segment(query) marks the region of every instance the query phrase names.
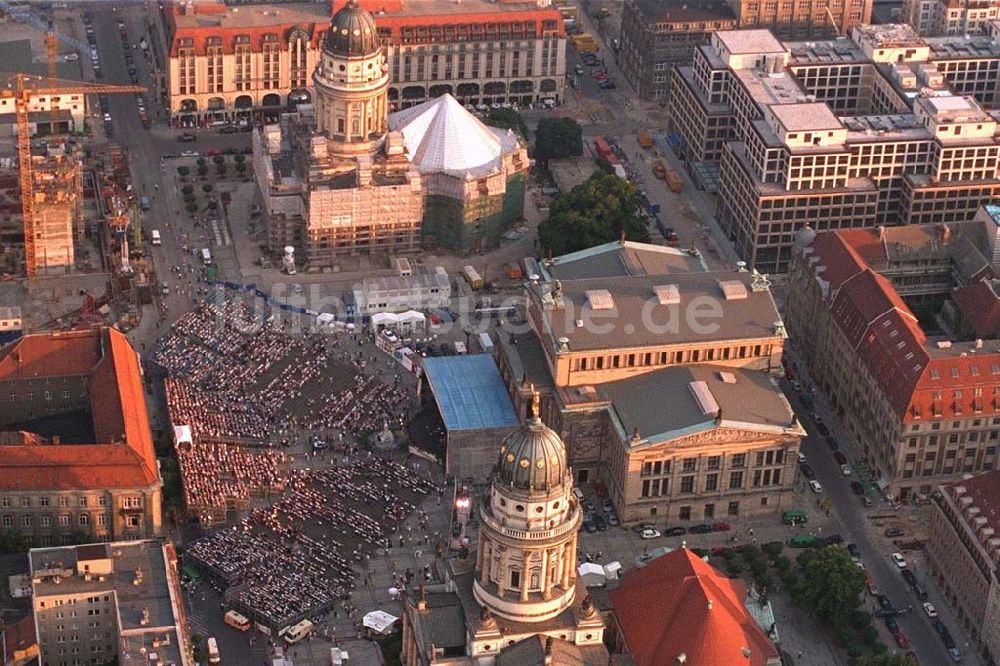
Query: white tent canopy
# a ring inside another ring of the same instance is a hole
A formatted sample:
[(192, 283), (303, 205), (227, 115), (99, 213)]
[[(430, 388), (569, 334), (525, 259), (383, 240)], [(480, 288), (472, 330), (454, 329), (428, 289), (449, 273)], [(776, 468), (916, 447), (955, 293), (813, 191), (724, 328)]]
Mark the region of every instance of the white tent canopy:
[(591, 562), (587, 562), (580, 565), (578, 569), (578, 575), (585, 586), (590, 587), (603, 585), (606, 580), (606, 576), (603, 565)]
[(376, 610), (368, 613), (363, 618), (363, 626), (381, 634), (387, 633), (398, 618), (380, 610)]
[(184, 443), (188, 444), (192, 444), (192, 432), (190, 426), (186, 425), (173, 426), (174, 440), (175, 444), (180, 444)]

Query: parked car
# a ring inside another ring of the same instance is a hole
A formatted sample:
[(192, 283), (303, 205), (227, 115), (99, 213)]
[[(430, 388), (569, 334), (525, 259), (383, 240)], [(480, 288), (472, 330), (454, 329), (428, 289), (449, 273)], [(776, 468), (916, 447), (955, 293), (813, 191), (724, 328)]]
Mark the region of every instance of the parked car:
[(620, 523), (616, 513), (612, 512), (607, 514), (607, 520), (609, 525), (614, 526), (618, 526)]
[(899, 632), (899, 628), (898, 624), (895, 619), (891, 616), (885, 616), (883, 620), (887, 629), (894, 635)]
[(843, 476), (851, 476), (852, 472), (851, 467), (847, 464), (842, 464), (841, 466), (840, 464), (840, 469)]
[(636, 525), (632, 527), (632, 531), (639, 534), (646, 530), (654, 530), (655, 526), (650, 523), (641, 523), (643, 524)]
[(917, 588), (917, 580), (915, 575), (912, 571), (907, 568), (902, 570), (901, 574), (904, 579), (910, 587)]
[(708, 533), (713, 532), (712, 525), (708, 524), (700, 524), (692, 526), (688, 529), (688, 533), (697, 534), (704, 534)]
[(731, 531), (731, 525), (726, 522), (717, 522), (712, 525), (713, 531), (720, 532), (727, 531)]
[(652, 529), (644, 529), (640, 534), (640, 538), (645, 539), (653, 539), (658, 538), (662, 535), (658, 530)]
[(852, 481), (850, 486), (855, 495), (862, 496), (866, 493), (861, 483), (857, 481)]
[(948, 653), (953, 662), (957, 663), (962, 661), (962, 656), (960, 651), (956, 647), (948, 648)]
[(860, 550), (856, 543), (847, 543), (847, 549), (852, 559), (857, 561), (861, 559)]
[(816, 480), (809, 480), (809, 486), (813, 493), (819, 494), (822, 493), (823, 489), (821, 483)]
[(909, 648), (909, 644), (905, 635), (902, 630), (894, 635), (895, 642), (899, 648), (905, 650)]
[(841, 452), (835, 451), (833, 455), (834, 458), (839, 465), (843, 465), (848, 463), (846, 456)]
[(825, 537), (825, 541), (827, 545), (834, 545), (843, 543), (843, 539), (842, 535), (838, 534), (832, 534)]
[(815, 479), (815, 473), (811, 467), (811, 466), (806, 463), (801, 463), (800, 468), (802, 474), (806, 479), (811, 480)]
[(607, 522), (603, 517), (599, 515), (594, 515), (593, 521), (598, 530), (603, 531), (607, 529)]
[(905, 559), (901, 553), (895, 552), (891, 554), (891, 558), (896, 566), (901, 569), (907, 568), (907, 564)]
[(197, 141), (197, 135), (192, 134), (188, 133), (183, 133), (177, 137), (177, 141), (182, 143), (187, 142), (192, 142)]
[(816, 425), (817, 429), (822, 436), (828, 436), (830, 432), (829, 428), (825, 424), (821, 422)]
[(799, 451), (797, 455), (797, 459), (800, 464), (806, 462), (806, 457), (804, 453), (800, 451)]
[(839, 442), (833, 437), (827, 436), (825, 440), (828, 447), (833, 451), (837, 451), (839, 448)]
[(687, 533), (687, 530), (683, 527), (677, 526), (666, 529), (663, 534), (668, 537), (672, 537), (681, 536)]
[(930, 618), (934, 618), (938, 617), (938, 612), (933, 604), (928, 602), (923, 602), (922, 607), (926, 615)]
[(879, 594), (876, 598), (877, 603), (882, 610), (889, 610), (893, 608), (892, 604), (888, 597), (884, 594)]
[(887, 537), (898, 537), (903, 535), (905, 533), (900, 528), (894, 527), (890, 527), (885, 529), (884, 534)]
[(584, 520), (582, 524), (583, 529), (584, 529), (589, 533), (593, 533), (597, 532), (597, 528), (592, 520)]

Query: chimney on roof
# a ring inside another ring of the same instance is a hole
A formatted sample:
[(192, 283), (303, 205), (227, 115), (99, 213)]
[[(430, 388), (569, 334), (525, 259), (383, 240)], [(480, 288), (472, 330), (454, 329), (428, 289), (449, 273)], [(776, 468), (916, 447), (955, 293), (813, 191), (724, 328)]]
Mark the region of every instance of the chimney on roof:
[(419, 588), (419, 596), (417, 604), (417, 611), (426, 611), (427, 606), (426, 603), (426, 594), (425, 585), (421, 584)]
[(686, 653), (681, 652), (675, 658), (675, 664), (679, 666), (687, 662), (687, 658)]
[(721, 407), (720, 407), (717, 412), (714, 421), (716, 426), (718, 426), (722, 423), (723, 415), (723, 411)]
[(554, 663), (553, 654), (553, 639), (550, 635), (546, 638), (545, 645), (544, 654), (542, 663), (546, 665), (550, 665)]
[(712, 610), (713, 606), (713, 602), (710, 598), (707, 603), (707, 608), (708, 610)]

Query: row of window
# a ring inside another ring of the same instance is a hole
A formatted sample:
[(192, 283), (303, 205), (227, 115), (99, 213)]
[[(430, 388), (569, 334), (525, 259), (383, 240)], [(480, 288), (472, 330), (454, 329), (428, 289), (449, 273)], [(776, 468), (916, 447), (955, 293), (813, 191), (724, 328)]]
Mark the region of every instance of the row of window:
[(618, 354), (607, 356), (577, 357), (572, 360), (571, 371), (584, 371), (666, 365), (737, 359), (756, 358), (769, 353), (769, 348), (763, 345), (742, 345), (737, 347), (728, 347), (673, 351)]
[[(34, 500), (37, 499), (37, 507), (48, 507), (53, 506), (51, 497), (43, 496), (34, 498), (30, 496), (23, 496), (18, 499), (7, 496), (0, 497), (0, 508), (9, 508), (16, 506), (23, 508), (32, 508), (35, 504)], [(84, 496), (74, 498), (65, 495), (61, 495), (56, 498), (59, 507), (79, 506), (85, 508), (91, 505), (91, 498)], [(126, 496), (121, 498), (121, 508), (134, 509), (142, 507), (142, 498), (138, 496)], [(97, 497), (96, 506), (108, 506), (108, 498), (105, 494)]]

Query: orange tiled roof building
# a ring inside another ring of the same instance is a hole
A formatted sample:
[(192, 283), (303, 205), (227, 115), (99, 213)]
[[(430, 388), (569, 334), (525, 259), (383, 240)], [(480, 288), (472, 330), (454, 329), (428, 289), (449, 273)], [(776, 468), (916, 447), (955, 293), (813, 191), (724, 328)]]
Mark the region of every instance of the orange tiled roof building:
[(138, 357), (125, 336), (112, 327), (92, 330), (28, 335), (0, 350), (0, 511), (0, 530), (16, 530), (34, 546), (66, 544), (86, 534), (89, 540), (127, 539), (155, 535), (161, 528), (161, 483), (147, 412)]
[(691, 664), (699, 666), (729, 666), (733, 664), (747, 664), (751, 666), (778, 666), (781, 662), (778, 650), (743, 605), (748, 593), (743, 581), (727, 578), (685, 547), (648, 561), (646, 567), (629, 570), (623, 577), (619, 589), (611, 592), (614, 618), (621, 639), (638, 666), (655, 666), (667, 664)]
[(995, 469), (1000, 438), (1000, 350), (996, 280), (1000, 243), (1000, 209), (987, 205), (970, 222), (840, 230), (817, 234), (807, 227), (798, 232), (790, 270), (786, 317), (789, 335), (817, 384), (829, 395), (835, 409), (886, 491), (903, 499), (930, 494), (935, 485), (957, 480), (964, 474)]
[[(566, 33), (560, 10), (539, 0), (462, 0), (361, 0), (360, 6), (375, 15), (378, 39), (384, 48), (391, 82), (387, 91), (390, 112), (402, 109), (448, 93), (468, 105), (562, 103), (566, 79)], [(274, 121), (281, 112), (313, 100), (312, 73), (322, 58), (322, 50), (332, 15), (347, 5), (346, 0), (327, 2), (227, 5), (220, 1), (176, 2), (167, 4), (168, 66), (159, 87), (165, 91), (173, 124), (186, 126), (258, 118)]]

